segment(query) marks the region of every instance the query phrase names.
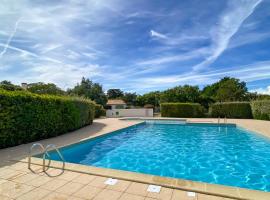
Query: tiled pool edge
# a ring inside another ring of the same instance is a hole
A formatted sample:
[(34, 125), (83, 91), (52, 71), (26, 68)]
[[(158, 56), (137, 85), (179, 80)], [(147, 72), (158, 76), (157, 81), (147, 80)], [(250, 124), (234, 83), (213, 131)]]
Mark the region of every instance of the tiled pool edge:
[[(270, 193), (256, 190), (251, 190), (242, 188), (226, 186), (193, 181), (188, 180), (171, 178), (156, 176), (145, 174), (106, 168), (101, 168), (71, 163), (65, 163), (65, 170), (82, 173), (101, 176), (114, 178), (141, 183), (158, 185), (169, 188), (196, 192), (205, 194), (214, 195), (227, 198), (232, 198), (242, 200), (270, 200)], [(51, 168), (62, 169), (62, 162), (58, 161), (51, 161)], [(38, 158), (32, 158), (32, 163), (36, 165), (42, 165), (42, 159)], [(27, 158), (20, 160), (20, 162), (28, 163)]]

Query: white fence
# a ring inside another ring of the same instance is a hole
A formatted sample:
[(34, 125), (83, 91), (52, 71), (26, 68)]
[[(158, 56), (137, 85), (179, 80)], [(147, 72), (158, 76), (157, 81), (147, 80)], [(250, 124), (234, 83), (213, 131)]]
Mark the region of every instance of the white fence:
[(151, 108), (139, 108), (137, 109), (117, 109), (107, 110), (106, 112), (106, 116), (109, 117), (153, 117), (153, 109)]

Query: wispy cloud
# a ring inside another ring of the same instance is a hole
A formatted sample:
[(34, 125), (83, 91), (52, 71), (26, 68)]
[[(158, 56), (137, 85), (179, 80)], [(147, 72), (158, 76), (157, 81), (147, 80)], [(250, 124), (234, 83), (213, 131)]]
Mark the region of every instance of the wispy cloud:
[(17, 31), (18, 26), (22, 18), (21, 17), (15, 22), (14, 29), (11, 33), (7, 40), (6, 44), (5, 44), (3, 49), (0, 53), (0, 60), (1, 58), (6, 52), (9, 46), (9, 45)]
[(157, 32), (153, 30), (150, 30), (150, 36), (154, 38), (165, 39), (169, 38), (164, 34)]
[(199, 70), (204, 68), (211, 64), (226, 50), (231, 39), (237, 32), (241, 26), (244, 21), (253, 13), (255, 9), (262, 1), (263, 0), (251, 0), (249, 1), (245, 0), (233, 1), (234, 0), (230, 1), (228, 7), (224, 13), (221, 17), (216, 27), (213, 28), (212, 33), (212, 45), (210, 50), (212, 54), (208, 57), (202, 62), (198, 64), (193, 67), (194, 70)]

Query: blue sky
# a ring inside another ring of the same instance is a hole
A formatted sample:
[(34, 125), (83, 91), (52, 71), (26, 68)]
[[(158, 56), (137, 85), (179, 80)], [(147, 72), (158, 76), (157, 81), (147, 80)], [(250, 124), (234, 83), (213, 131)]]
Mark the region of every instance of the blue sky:
[(139, 93), (155, 90), (162, 90), (178, 85), (189, 84), (203, 86), (210, 84), (225, 76), (232, 76), (247, 82), (249, 90), (270, 94), (270, 0), (172, 0), (168, 1), (160, 0), (61, 0), (0, 0), (0, 80), (6, 79), (18, 84), (22, 82), (53, 82), (65, 89), (74, 86), (84, 76), (102, 84), (105, 89), (114, 88), (120, 88), (126, 91), (135, 91)]

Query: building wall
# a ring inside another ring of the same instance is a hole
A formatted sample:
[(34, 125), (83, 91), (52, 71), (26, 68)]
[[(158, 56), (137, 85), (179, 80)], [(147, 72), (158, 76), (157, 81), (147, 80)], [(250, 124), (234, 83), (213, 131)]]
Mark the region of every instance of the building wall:
[(106, 116), (109, 117), (153, 117), (153, 109), (151, 108), (139, 108), (137, 109), (115, 109), (107, 110), (106, 112)]
[(126, 107), (126, 105), (111, 105), (111, 109), (125, 109)]

